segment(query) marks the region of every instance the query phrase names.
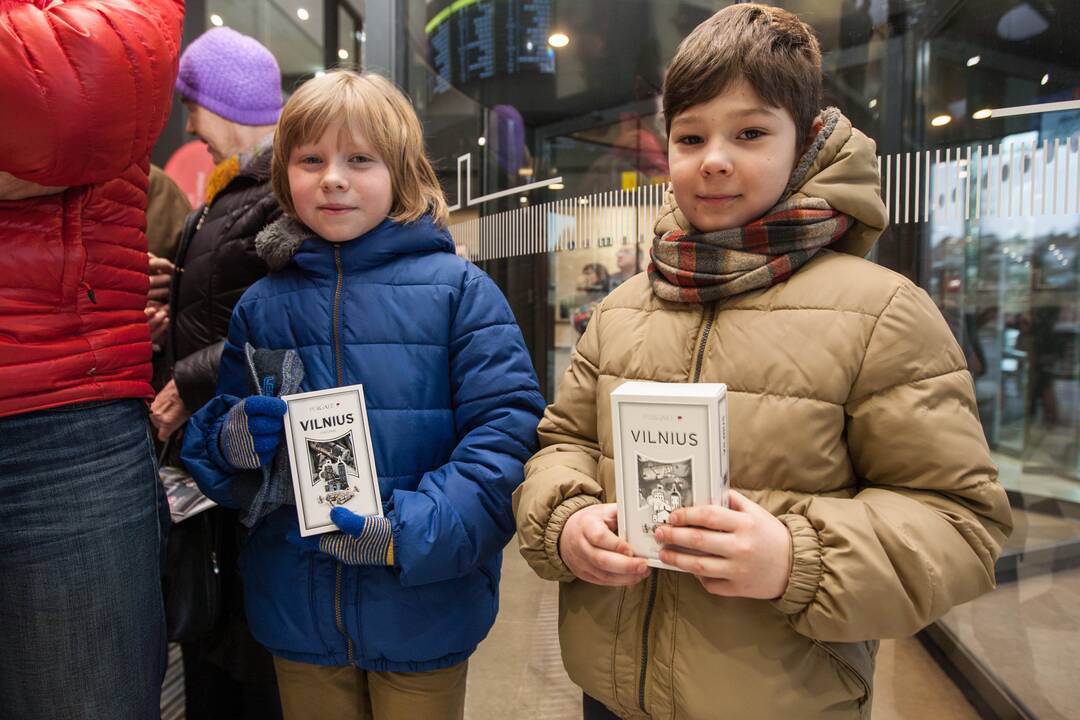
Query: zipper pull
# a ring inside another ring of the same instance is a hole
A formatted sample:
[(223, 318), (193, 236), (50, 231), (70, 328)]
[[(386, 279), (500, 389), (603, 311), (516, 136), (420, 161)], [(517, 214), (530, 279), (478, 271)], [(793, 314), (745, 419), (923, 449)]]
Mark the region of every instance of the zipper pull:
[(88, 298), (92, 304), (97, 304), (96, 296), (92, 288), (89, 284), (84, 281), (80, 282), (80, 286), (84, 288)]

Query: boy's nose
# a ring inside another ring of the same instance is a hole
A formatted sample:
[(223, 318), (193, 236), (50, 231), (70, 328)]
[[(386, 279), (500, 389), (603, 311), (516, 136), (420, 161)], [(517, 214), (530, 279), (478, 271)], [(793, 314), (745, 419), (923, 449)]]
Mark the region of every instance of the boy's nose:
[(702, 160), (701, 171), (704, 176), (708, 176), (716, 174), (729, 175), (733, 172), (733, 165), (729, 154), (724, 148), (716, 147), (708, 150)]

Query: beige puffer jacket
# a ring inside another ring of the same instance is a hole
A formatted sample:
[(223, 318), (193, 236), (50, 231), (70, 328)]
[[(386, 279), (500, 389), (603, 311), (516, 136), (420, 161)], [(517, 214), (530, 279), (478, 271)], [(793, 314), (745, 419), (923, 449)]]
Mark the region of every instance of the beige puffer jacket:
[[(598, 307), (539, 429), (542, 450), (530, 460), (514, 502), (523, 556), (541, 577), (560, 581), (560, 637), (565, 666), (572, 680), (623, 718), (869, 718), (876, 639), (911, 635), (951, 608), (994, 587), (994, 562), (1011, 527), (1010, 508), (989, 456), (963, 355), (931, 298), (904, 277), (862, 259), (885, 225), (872, 142), (841, 119), (799, 192), (823, 198), (859, 221), (836, 247), (844, 252), (823, 251), (785, 283), (705, 306), (665, 302), (654, 296), (644, 273), (623, 284)], [(689, 574), (654, 569), (649, 579), (627, 589), (598, 586), (574, 579), (558, 555), (558, 539), (567, 517), (587, 505), (616, 500), (609, 396), (623, 381), (722, 382), (729, 386), (730, 469), (733, 486), (783, 520), (793, 537), (793, 565), (787, 591), (774, 602), (713, 597)], [(688, 224), (668, 198), (670, 211), (658, 222), (658, 232)]]

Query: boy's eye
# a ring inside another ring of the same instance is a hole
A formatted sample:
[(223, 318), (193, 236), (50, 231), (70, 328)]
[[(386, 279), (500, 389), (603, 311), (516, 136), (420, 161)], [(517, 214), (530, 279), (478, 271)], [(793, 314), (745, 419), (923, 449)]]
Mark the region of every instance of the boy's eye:
[(370, 162), (371, 158), (365, 155), (358, 154), (350, 157), (348, 161), (355, 163), (363, 163)]
[(757, 129), (746, 129), (741, 132), (738, 137), (741, 139), (749, 140), (753, 140), (764, 136), (766, 134), (762, 131)]
[(300, 164), (316, 164), (322, 161), (318, 156), (312, 155), (305, 155), (300, 158), (299, 161)]
[(702, 136), (694, 135), (684, 135), (677, 138), (676, 142), (679, 144), (690, 145), (694, 145), (699, 144), (703, 142)]

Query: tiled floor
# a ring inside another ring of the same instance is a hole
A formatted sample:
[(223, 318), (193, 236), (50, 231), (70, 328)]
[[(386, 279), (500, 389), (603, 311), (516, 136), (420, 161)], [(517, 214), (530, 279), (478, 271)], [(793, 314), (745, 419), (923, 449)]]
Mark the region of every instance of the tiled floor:
[(1080, 717), (1080, 569), (1051, 574), (1042, 574), (1000, 587), (997, 591), (953, 610), (944, 619), (945, 626), (1041, 720), (1074, 720)]

